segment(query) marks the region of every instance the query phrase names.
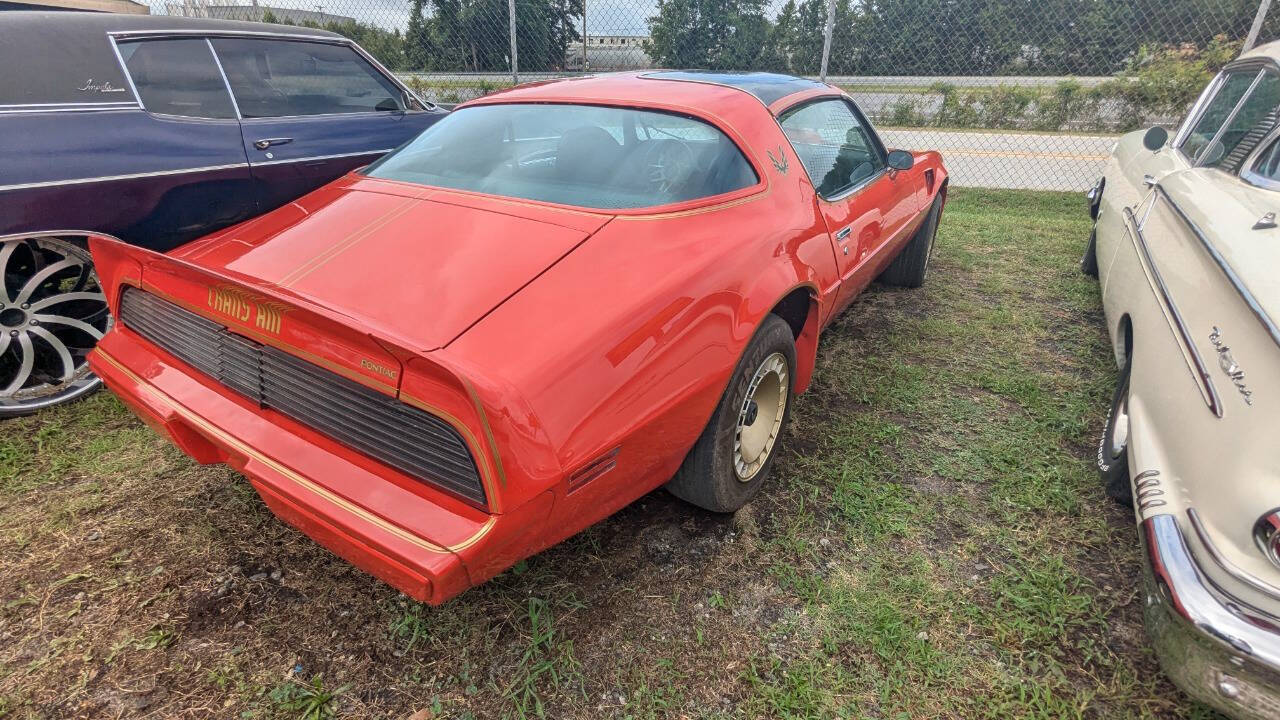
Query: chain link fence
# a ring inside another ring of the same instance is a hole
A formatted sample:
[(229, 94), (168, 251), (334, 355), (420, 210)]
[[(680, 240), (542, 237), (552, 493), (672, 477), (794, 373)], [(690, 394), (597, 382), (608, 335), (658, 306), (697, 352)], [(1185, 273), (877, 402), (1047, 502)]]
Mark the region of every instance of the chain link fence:
[(152, 13), (254, 20), (320, 27), (352, 37), (425, 97), (439, 103), (458, 103), (517, 83), (560, 76), (648, 68), (774, 71), (822, 78), (849, 91), (892, 147), (941, 150), (957, 185), (1070, 190), (1086, 189), (1095, 179), (1118, 133), (1152, 124), (1174, 125), (1214, 72), (1248, 45), (1280, 36), (1280, 18), (1268, 11), (1271, 0), (183, 0), (153, 3)]

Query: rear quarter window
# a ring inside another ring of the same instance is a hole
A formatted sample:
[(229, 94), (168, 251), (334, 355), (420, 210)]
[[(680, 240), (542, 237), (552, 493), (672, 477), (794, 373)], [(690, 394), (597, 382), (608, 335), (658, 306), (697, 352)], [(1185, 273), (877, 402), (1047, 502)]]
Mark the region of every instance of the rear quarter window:
[(151, 40), (119, 43), (120, 53), (144, 107), (148, 112), (167, 115), (214, 119), (234, 118), (235, 114), (230, 95), (218, 69), (207, 41), (202, 38)]

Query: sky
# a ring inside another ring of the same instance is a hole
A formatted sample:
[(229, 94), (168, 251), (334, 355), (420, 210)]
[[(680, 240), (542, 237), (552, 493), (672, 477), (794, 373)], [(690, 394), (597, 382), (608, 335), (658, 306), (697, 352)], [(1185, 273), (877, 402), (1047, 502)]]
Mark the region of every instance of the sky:
[[(321, 11), (349, 17), (388, 29), (404, 30), (407, 26), (410, 12), (410, 0), (259, 0), (260, 5)], [(656, 13), (657, 0), (584, 0), (587, 4), (587, 25), (589, 34), (608, 35), (647, 35), (647, 18)], [(252, 0), (205, 0), (206, 4), (247, 5)], [(164, 13), (164, 0), (149, 0), (153, 13)]]

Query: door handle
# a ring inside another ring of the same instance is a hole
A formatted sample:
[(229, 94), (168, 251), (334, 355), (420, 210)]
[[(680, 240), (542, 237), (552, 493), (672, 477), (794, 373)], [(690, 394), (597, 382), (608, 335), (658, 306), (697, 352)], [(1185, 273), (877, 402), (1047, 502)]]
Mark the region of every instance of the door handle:
[(840, 230), (834, 235), (837, 240), (843, 240), (849, 236), (851, 232), (851, 226), (847, 226)]
[(260, 150), (265, 150), (272, 146), (286, 144), (292, 142), (293, 138), (268, 138), (264, 139), (259, 139), (253, 143), (254, 147)]

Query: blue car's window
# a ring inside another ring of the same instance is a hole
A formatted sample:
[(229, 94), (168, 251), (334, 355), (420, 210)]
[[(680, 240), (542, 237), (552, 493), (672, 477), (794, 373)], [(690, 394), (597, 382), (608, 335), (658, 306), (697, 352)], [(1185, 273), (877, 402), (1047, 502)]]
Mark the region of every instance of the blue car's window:
[(171, 39), (120, 43), (119, 48), (127, 70), (145, 109), (151, 113), (204, 118), (235, 118), (231, 100), (208, 45), (204, 39)]
[(616, 209), (649, 207), (713, 196), (754, 185), (759, 179), (737, 146), (718, 129), (700, 120), (662, 112), (581, 105), (547, 104), (479, 105), (454, 112), (409, 143), (366, 170), (370, 176), (597, 209)]
[(212, 42), (226, 74), (242, 116), (246, 118), (277, 117), (404, 110), (405, 97), (400, 89), (351, 48), (341, 45), (312, 42), (233, 38), (214, 38)]

